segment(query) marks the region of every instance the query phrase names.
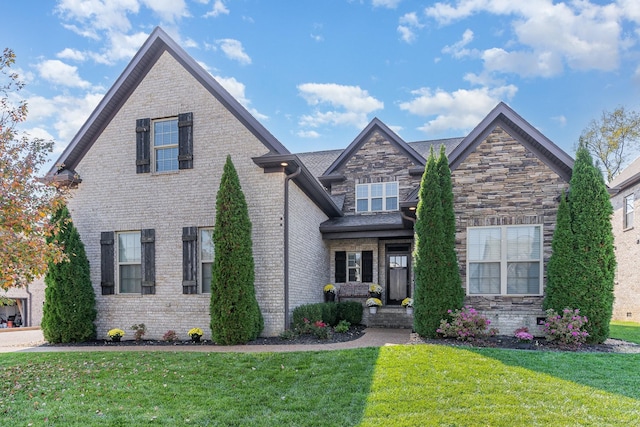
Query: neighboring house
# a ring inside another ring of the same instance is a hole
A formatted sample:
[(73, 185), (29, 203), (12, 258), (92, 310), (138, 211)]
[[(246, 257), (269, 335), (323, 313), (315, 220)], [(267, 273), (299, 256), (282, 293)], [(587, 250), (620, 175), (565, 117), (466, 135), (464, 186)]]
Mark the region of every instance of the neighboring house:
[(611, 181), (609, 185), (614, 214), (612, 220), (612, 228), (615, 240), (615, 251), (617, 263), (614, 291), (615, 296), (612, 320), (640, 322), (640, 279), (638, 275), (637, 263), (640, 256), (640, 234), (637, 228), (639, 219), (633, 217), (640, 198), (640, 156)]
[(40, 326), (42, 318), (44, 299), (44, 288), (45, 290), (44, 278), (38, 278), (25, 287), (15, 287), (5, 291), (0, 291), (0, 298), (6, 299), (7, 303), (0, 303), (0, 328), (7, 327), (10, 320), (14, 327), (20, 326), (25, 327)]
[[(277, 335), (289, 325), (292, 309), (302, 304), (322, 301), (322, 287), (335, 282), (344, 298), (355, 296), (346, 290), (378, 283), (383, 287), (384, 310), (401, 312), (397, 325), (410, 325), (412, 320), (399, 309), (400, 300), (413, 293), (412, 252), (414, 248), (413, 229), (418, 190), (430, 147), (446, 145), (451, 167), (457, 223), (457, 248), (463, 285), (467, 291), (467, 302), (482, 310), (505, 334), (522, 325), (534, 328), (541, 309), (546, 263), (549, 257), (559, 197), (568, 186), (573, 160), (502, 102), (465, 138), (407, 143), (376, 118), (345, 149), (293, 155), (161, 29), (157, 27), (63, 153), (49, 178), (75, 186), (68, 205), (89, 257), (98, 310), (98, 334), (103, 337), (108, 329), (146, 323), (149, 337), (160, 337), (170, 328), (180, 335), (197, 326), (209, 331), (210, 267), (214, 257), (210, 238), (215, 221), (215, 202), (225, 157), (230, 155), (237, 169), (253, 226), (256, 295), (265, 320), (264, 335)], [(393, 326), (394, 320), (365, 316), (365, 323)]]

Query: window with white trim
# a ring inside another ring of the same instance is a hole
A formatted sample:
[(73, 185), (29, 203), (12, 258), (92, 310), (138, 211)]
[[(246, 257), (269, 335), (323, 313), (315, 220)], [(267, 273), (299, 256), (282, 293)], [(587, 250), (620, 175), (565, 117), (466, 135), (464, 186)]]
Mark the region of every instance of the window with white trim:
[(122, 232), (117, 234), (117, 242), (118, 247), (117, 252), (117, 258), (119, 293), (141, 293), (142, 272), (141, 259), (141, 232)]
[(391, 211), (398, 210), (398, 182), (393, 182), (358, 184), (356, 186), (356, 212)]
[(202, 228), (200, 231), (199, 247), (200, 255), (199, 259), (200, 263), (201, 293), (211, 293), (212, 269), (214, 258), (213, 228)]
[(347, 277), (349, 282), (361, 282), (361, 252), (347, 252)]
[(467, 287), (468, 295), (542, 295), (542, 225), (517, 225), (515, 226), (481, 227), (472, 227), (467, 229)]
[(629, 228), (633, 227), (634, 211), (634, 194), (630, 194), (624, 198), (624, 203), (623, 224), (623, 228)]
[(153, 120), (153, 147), (155, 170), (157, 172), (161, 172), (178, 170), (178, 118), (169, 118), (171, 119)]

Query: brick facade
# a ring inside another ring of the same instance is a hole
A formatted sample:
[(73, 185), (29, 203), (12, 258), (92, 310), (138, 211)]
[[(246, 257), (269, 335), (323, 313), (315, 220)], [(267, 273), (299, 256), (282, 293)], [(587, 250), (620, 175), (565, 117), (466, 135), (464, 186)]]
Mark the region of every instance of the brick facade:
[[(615, 295), (612, 320), (640, 322), (640, 283), (637, 272), (637, 263), (640, 256), (640, 235), (637, 230), (640, 218), (636, 212), (640, 212), (640, 183), (623, 189), (611, 199), (614, 211), (612, 219), (612, 228), (615, 239), (615, 252), (617, 263), (614, 291)], [(630, 195), (634, 195), (634, 223), (626, 228), (623, 221), (624, 207), (624, 198)]]
[[(282, 255), (284, 242), (281, 221), (283, 214), (283, 174), (267, 174), (252, 161), (251, 157), (264, 155), (269, 150), (170, 55), (164, 53), (101, 134), (76, 168), (82, 180), (69, 201), (71, 215), (85, 245), (91, 266), (91, 277), (97, 300), (98, 317), (96, 322), (98, 337), (104, 337), (109, 329), (117, 327), (129, 331), (132, 324), (145, 323), (148, 328), (147, 338), (160, 338), (168, 330), (175, 330), (179, 337), (187, 338), (186, 332), (193, 327), (201, 327), (209, 338), (209, 294), (182, 295), (182, 228), (187, 226), (210, 227), (214, 225), (216, 196), (226, 156), (230, 154), (237, 170), (246, 199), (252, 224), (256, 294), (266, 321), (264, 335), (277, 334), (283, 327), (273, 319), (282, 317), (282, 291), (272, 290), (283, 283)], [(141, 230), (147, 228), (156, 229), (156, 295), (126, 294), (101, 296), (100, 251), (100, 232)], [(144, 117), (156, 118), (171, 117), (184, 112), (193, 112), (194, 168), (171, 173), (154, 173), (136, 174), (135, 120)]]

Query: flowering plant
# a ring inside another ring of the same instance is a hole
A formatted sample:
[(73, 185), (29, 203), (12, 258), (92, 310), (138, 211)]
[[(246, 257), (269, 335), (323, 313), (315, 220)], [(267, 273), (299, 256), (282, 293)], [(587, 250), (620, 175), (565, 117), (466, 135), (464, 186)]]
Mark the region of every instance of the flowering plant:
[(435, 331), (445, 337), (452, 337), (464, 341), (468, 341), (488, 335), (495, 335), (498, 331), (494, 328), (487, 330), (490, 324), (490, 320), (483, 316), (476, 310), (470, 306), (466, 306), (461, 309), (453, 311), (449, 310), (446, 312), (450, 315), (450, 320), (446, 319), (441, 320), (440, 327)]
[(377, 307), (382, 306), (382, 301), (378, 298), (368, 298), (366, 301), (366, 305), (367, 307), (371, 307), (375, 306)]
[(188, 331), (188, 335), (193, 338), (196, 337), (201, 337), (203, 334), (203, 332), (201, 328), (196, 328), (198, 327), (194, 328), (193, 328)]
[(584, 343), (589, 335), (583, 328), (588, 321), (587, 316), (580, 316), (579, 308), (574, 310), (568, 308), (564, 308), (562, 315), (559, 314), (552, 309), (546, 311), (547, 315), (543, 327), (546, 339), (550, 341), (557, 340), (564, 344), (579, 346)]
[(116, 328), (109, 330), (107, 334), (109, 338), (114, 339), (118, 339), (124, 336), (126, 334), (125, 333), (122, 329)]
[(533, 335), (529, 333), (528, 328), (526, 327), (521, 327), (523, 328), (519, 328), (514, 331), (514, 337), (520, 341), (525, 342), (531, 342), (533, 339)]
[(400, 304), (404, 307), (413, 307), (413, 298), (408, 298), (410, 297), (403, 299), (402, 303)]
[(378, 294), (382, 293), (382, 288), (380, 285), (372, 283), (372, 284), (369, 285), (369, 292)]
[(328, 293), (335, 293), (336, 289), (334, 285), (332, 284), (328, 284), (324, 286), (323, 291), (323, 292)]

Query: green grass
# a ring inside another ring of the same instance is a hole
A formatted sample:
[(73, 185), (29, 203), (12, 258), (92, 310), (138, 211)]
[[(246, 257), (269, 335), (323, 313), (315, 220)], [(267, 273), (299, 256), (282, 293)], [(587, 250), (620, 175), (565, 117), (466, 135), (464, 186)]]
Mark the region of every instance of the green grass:
[(640, 324), (634, 322), (616, 321), (612, 321), (610, 325), (610, 337), (619, 339), (635, 343), (640, 344)]
[(444, 346), (408, 345), (337, 351), (286, 353), (232, 353), (124, 352), (12, 353), (0, 355), (0, 425), (129, 426), (147, 425), (248, 426), (515, 426), (519, 425), (590, 426), (639, 425), (640, 411), (640, 354), (606, 354), (535, 352), (492, 349), (467, 350)]

